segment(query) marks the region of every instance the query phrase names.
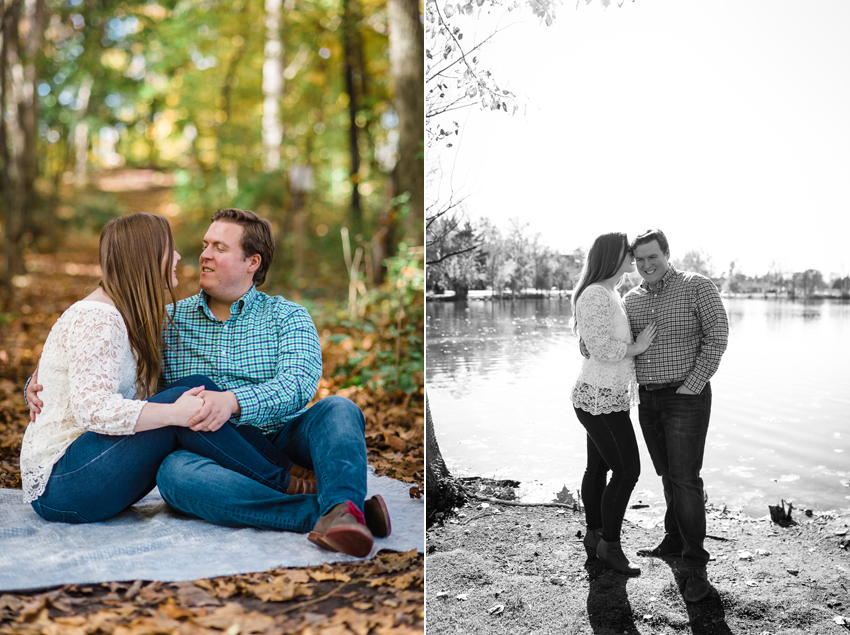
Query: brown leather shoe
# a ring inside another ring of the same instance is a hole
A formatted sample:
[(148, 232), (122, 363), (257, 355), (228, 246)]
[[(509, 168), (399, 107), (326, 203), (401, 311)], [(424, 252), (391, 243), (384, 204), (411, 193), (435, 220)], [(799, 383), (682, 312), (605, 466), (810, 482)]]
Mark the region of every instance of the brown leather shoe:
[(289, 474), (298, 478), (305, 480), (316, 481), (317, 479), (314, 471), (303, 467), (293, 463), (293, 467), (290, 469)]
[(357, 557), (366, 557), (370, 553), (373, 543), (373, 537), (366, 525), (363, 513), (352, 503), (348, 501), (337, 505), (319, 519), (313, 529), (308, 535), (308, 540), (326, 550), (340, 552)]
[(290, 482), (287, 488), (286, 494), (290, 495), (301, 494), (317, 494), (317, 482), (313, 480), (305, 480), (292, 475), (290, 471)]
[(375, 495), (367, 500), (364, 505), (364, 513), (366, 525), (375, 537), (382, 538), (389, 536), (391, 533), (391, 524), (389, 512), (384, 499), (379, 495)]

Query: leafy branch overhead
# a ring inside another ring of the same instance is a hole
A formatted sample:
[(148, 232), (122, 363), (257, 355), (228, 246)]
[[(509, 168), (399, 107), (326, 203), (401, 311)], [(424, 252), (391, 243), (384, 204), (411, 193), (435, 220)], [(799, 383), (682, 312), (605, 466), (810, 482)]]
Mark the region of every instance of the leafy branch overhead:
[[(529, 11), (547, 25), (553, 24), (556, 6), (560, 0), (459, 0), (425, 0), (425, 28), (426, 142), (429, 149), (435, 150), (439, 145), (451, 150), (461, 135), (461, 127), (457, 120), (448, 120), (447, 114), (473, 106), (488, 110), (516, 114), (521, 106), (518, 96), (500, 85), (500, 81), (484, 64), (479, 54), (484, 45), (490, 43), (506, 26), (499, 23), (506, 13), (521, 8)], [(480, 246), (480, 240), (471, 238), (460, 245), (449, 238), (462, 224), (464, 195), (457, 197), (453, 191), (446, 201), (439, 194), (433, 202), (426, 205), (427, 263), (432, 265), (473, 252)], [(444, 172), (433, 152), (428, 172), (429, 191), (440, 192), (439, 180)], [(486, 34), (482, 39), (477, 31), (483, 24)]]
[[(519, 6), (519, 2), (503, 3), (497, 1), (473, 0), (454, 3), (450, 0), (440, 7), (439, 0), (429, 0), (426, 4), (426, 120), (431, 124), (437, 116), (478, 104), (482, 109), (501, 110), (515, 114), (520, 108), (515, 94), (500, 87), (492, 72), (482, 67), (478, 51), (495, 37), (504, 27), (498, 27), (479, 42), (463, 43), (465, 35), (473, 35), (467, 41), (475, 38), (475, 21), (498, 8), (510, 10)], [(458, 134), (457, 123), (452, 126), (428, 125), (428, 144), (441, 141), (452, 134)], [(554, 0), (543, 3), (531, 0), (527, 3), (537, 15), (550, 24), (554, 18)]]

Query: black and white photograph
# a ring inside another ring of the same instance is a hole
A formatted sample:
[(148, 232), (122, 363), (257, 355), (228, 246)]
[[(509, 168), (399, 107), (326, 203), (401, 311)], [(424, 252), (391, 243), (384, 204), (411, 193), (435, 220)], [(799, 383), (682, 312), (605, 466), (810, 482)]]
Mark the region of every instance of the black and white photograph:
[(426, 228), (426, 631), (430, 633), (712, 634), (845, 633), (850, 629), (850, 392), (850, 259), (847, 248), (850, 204), (850, 6), (843, 2), (588, 2), (427, 0), (425, 8)]

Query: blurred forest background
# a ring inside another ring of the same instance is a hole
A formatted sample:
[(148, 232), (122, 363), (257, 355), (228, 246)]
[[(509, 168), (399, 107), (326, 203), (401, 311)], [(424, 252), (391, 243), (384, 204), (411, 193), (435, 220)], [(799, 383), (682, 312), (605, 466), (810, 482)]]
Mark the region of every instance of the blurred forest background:
[(65, 308), (93, 289), (98, 279), (97, 242), (100, 229), (110, 218), (140, 210), (168, 217), (181, 255), (179, 297), (198, 293), (198, 257), (210, 217), (219, 208), (251, 209), (272, 221), (278, 245), (274, 263), (263, 290), (305, 304), (316, 322), (325, 354), (325, 374), (318, 397), (333, 393), (348, 395), (377, 418), (371, 434), (374, 449), (387, 451), (401, 478), (421, 482), (424, 282), (423, 175), (423, 31), (420, 4), (413, 0), (163, 0), (0, 0), (0, 113), (0, 251), (0, 486), (18, 486), (17, 451), (26, 422), (22, 391), (50, 327)]

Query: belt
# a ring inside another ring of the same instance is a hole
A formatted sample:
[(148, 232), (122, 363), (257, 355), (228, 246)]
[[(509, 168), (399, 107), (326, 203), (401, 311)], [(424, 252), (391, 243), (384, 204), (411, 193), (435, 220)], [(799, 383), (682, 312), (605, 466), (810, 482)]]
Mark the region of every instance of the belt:
[(663, 383), (655, 384), (646, 384), (640, 385), (640, 389), (651, 391), (673, 388), (677, 388), (683, 385), (685, 381), (678, 381), (676, 382)]

